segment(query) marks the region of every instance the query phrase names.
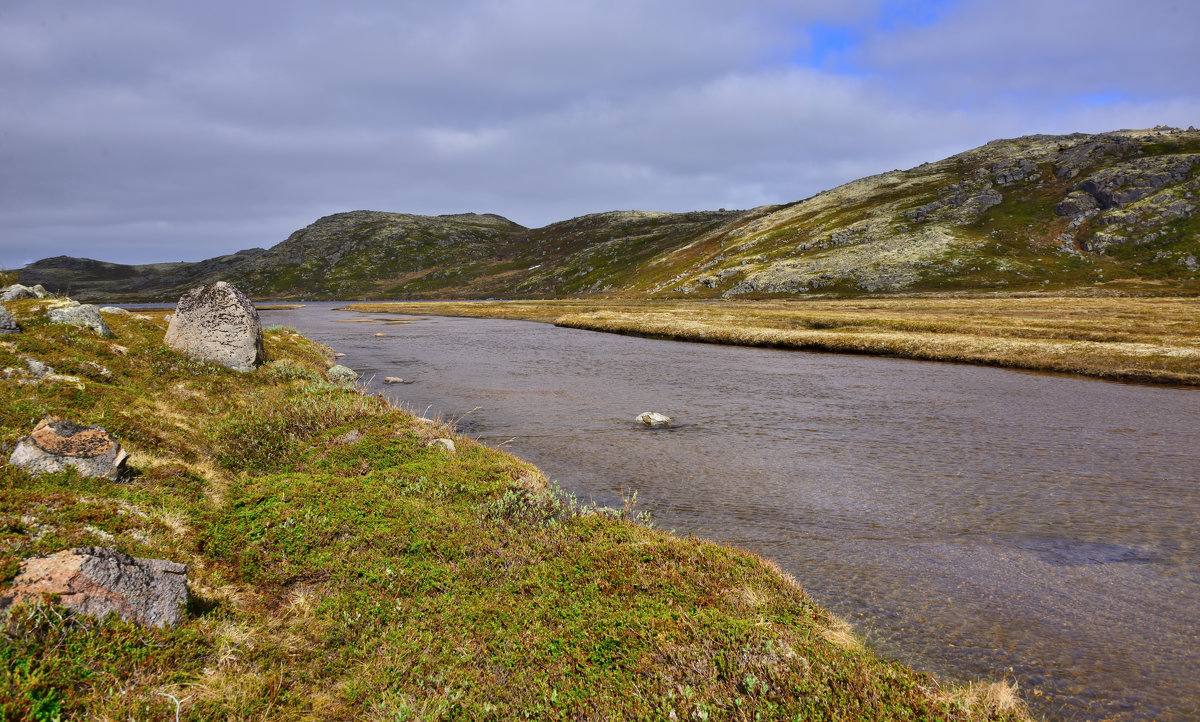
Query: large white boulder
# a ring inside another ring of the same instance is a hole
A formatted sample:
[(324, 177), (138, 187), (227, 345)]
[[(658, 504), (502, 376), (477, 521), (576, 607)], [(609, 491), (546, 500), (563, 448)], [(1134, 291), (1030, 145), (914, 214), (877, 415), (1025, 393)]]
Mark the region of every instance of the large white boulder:
[(248, 298), (231, 284), (222, 281), (191, 289), (178, 300), (175, 313), (171, 317), (164, 341), (166, 345), (191, 358), (220, 364), (239, 371), (250, 371), (264, 360), (262, 329), (258, 313)]

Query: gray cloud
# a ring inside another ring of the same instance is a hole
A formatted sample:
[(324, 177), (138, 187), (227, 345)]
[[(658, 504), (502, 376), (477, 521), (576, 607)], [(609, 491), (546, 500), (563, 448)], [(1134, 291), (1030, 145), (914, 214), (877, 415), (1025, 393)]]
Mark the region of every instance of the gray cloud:
[[(198, 259), (255, 245), (269, 246), (322, 214), (359, 208), (427, 213), (497, 212), (531, 226), (613, 208), (680, 210), (789, 202), (865, 174), (930, 161), (1000, 136), (1194, 122), (1200, 108), (1195, 51), (1185, 37), (1200, 17), (1190, 4), (1145, 2), (1147, 19), (1169, 13), (1165, 29), (1144, 18), (1122, 24), (1116, 3), (958, 3), (947, 6), (933, 25), (880, 27), (880, 2), (796, 2), (475, 0), (452, 3), (154, 3), (142, 1), (29, 3), (12, 0), (0, 17), (0, 263), (9, 267), (59, 253), (128, 262)], [(813, 22), (851, 29), (861, 44), (844, 52), (857, 72), (797, 67), (790, 59), (806, 54)]]

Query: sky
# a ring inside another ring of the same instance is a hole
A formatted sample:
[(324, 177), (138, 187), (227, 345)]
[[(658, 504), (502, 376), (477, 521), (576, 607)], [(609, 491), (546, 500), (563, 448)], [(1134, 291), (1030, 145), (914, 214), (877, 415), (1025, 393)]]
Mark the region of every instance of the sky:
[(197, 260), (256, 246), (270, 247), (324, 214), (360, 209), (430, 214), (491, 211), (530, 227), (608, 210), (688, 211), (792, 202), (865, 175), (941, 159), (1000, 137), (1200, 124), (1200, 4), (1190, 0), (923, 0), (442, 0), (316, 1), (4, 0), (0, 4), (0, 266), (12, 269), (44, 257), (66, 254), (122, 263)]

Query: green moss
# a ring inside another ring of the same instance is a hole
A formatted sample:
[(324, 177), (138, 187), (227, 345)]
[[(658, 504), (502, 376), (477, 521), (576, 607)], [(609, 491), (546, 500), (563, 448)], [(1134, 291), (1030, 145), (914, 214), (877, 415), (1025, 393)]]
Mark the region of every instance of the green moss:
[(121, 484), (82, 478), (72, 471), (35, 478), (11, 465), (0, 466), (0, 583), (8, 583), (22, 559), (80, 545), (103, 544), (140, 556), (187, 562), (191, 597), (187, 621), (172, 630), (146, 630), (115, 619), (99, 621), (69, 613), (52, 602), (15, 607), (0, 622), (0, 714), (9, 718), (173, 718), (178, 708), (181, 719), (246, 718), (491, 717), (660, 719), (666, 717), (957, 718), (934, 680), (861, 650), (832, 644), (823, 631), (835, 622), (800, 591), (753, 556), (694, 539), (682, 539), (631, 523), (632, 512), (600, 513), (539, 482), (535, 470), (518, 460), (459, 436), (454, 456), (425, 443), (452, 430), (430, 428), (384, 403), (319, 381), (330, 351), (281, 328), (266, 333), (267, 366), (248, 374), (187, 360), (162, 346), (163, 321), (115, 317), (113, 342), (35, 321), (37, 302), (10, 305), (27, 330), (0, 353), (28, 355), (67, 368), (91, 361), (111, 370), (105, 381), (87, 380), (83, 390), (0, 381), (0, 427), (9, 445), (46, 412), (106, 427), (131, 451), (131, 477)]

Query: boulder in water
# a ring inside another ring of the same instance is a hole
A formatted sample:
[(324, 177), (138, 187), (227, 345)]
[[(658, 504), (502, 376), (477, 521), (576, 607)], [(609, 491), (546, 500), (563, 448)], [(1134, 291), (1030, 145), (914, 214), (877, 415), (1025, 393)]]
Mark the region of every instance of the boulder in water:
[(663, 414), (656, 412), (648, 411), (641, 414), (636, 417), (635, 422), (648, 427), (665, 427), (670, 425), (672, 418)]

